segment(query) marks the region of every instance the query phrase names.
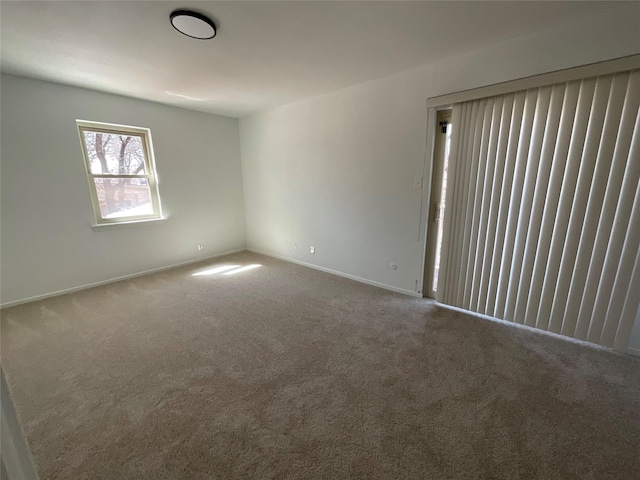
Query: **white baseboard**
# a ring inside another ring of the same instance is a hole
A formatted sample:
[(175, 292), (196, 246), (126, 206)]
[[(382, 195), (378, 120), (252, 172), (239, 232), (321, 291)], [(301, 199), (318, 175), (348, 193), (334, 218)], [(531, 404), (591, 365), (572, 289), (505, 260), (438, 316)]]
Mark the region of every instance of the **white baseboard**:
[(155, 273), (205, 261), (247, 250), (243, 248), (217, 254), (209, 257), (200, 258), (166, 266), (143, 271), (118, 277), (73, 287), (35, 296), (8, 302), (0, 304), (0, 309), (14, 306), (48, 298), (58, 296), (83, 290), (120, 281)]
[(370, 285), (387, 290), (415, 297), (423, 298), (421, 293), (396, 287), (342, 272), (301, 261), (287, 257), (247, 247), (248, 251), (285, 261), (328, 273), (353, 280), (362, 283)]

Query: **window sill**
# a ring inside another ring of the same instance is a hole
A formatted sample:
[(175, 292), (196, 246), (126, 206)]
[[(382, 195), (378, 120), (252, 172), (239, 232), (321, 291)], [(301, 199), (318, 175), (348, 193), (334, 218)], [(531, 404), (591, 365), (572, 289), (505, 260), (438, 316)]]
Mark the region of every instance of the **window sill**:
[(160, 222), (167, 220), (168, 217), (158, 217), (160, 218), (145, 219), (139, 220), (125, 221), (110, 223), (99, 224), (95, 224), (91, 225), (92, 230), (97, 231), (107, 230), (116, 228), (125, 227), (141, 224)]

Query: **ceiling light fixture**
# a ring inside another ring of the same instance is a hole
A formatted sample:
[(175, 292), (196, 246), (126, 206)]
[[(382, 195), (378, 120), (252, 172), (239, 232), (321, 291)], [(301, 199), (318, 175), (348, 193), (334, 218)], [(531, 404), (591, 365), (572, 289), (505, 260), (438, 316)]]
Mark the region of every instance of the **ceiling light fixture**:
[(216, 35), (216, 27), (213, 21), (204, 15), (190, 10), (176, 10), (170, 14), (170, 20), (172, 25), (176, 30), (185, 35), (192, 38), (205, 40), (214, 38)]

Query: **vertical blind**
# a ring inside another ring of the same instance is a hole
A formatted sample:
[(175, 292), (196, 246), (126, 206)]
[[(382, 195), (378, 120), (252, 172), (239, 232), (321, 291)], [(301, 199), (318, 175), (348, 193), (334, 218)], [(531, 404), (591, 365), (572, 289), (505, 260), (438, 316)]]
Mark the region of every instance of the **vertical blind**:
[(449, 164), (450, 186), (447, 190), (442, 257), (443, 279), (437, 295), (440, 301), (457, 307), (604, 345), (625, 349), (640, 301), (640, 112), (640, 69), (538, 88), (456, 104), (452, 114), (453, 131)]

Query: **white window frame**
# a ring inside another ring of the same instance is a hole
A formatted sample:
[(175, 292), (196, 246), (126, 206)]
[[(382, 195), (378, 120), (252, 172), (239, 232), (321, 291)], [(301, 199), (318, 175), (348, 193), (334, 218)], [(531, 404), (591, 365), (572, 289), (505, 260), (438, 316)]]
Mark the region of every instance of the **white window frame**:
[[(76, 121), (80, 139), (94, 212), (97, 226), (107, 225), (136, 223), (163, 219), (162, 214), (152, 142), (150, 129), (141, 127), (129, 126), (81, 120)], [(85, 142), (84, 131), (111, 134), (137, 136), (141, 138), (144, 151), (145, 173), (141, 174), (94, 174), (91, 170), (91, 165)], [(100, 208), (100, 204), (95, 182), (96, 178), (145, 178), (149, 187), (153, 213), (145, 215), (112, 217), (108, 218), (103, 217)]]

